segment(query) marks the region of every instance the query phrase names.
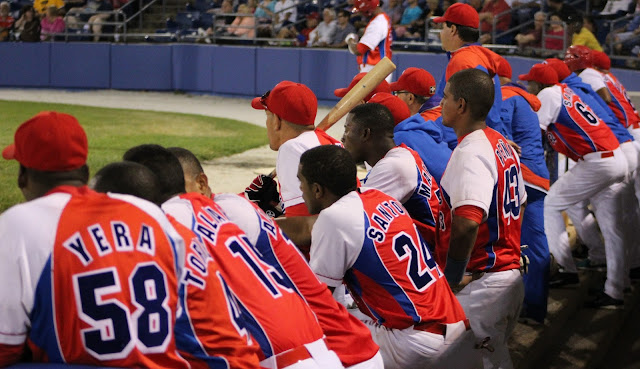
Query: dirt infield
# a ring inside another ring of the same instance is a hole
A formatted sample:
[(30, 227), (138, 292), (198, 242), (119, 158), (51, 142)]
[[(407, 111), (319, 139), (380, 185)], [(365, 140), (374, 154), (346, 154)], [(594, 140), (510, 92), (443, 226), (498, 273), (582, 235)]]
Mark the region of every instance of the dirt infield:
[[(106, 90), (72, 91), (28, 89), (0, 89), (0, 99), (7, 100), (59, 103), (114, 108), (122, 108), (196, 114), (241, 120), (260, 126), (265, 125), (265, 116), (264, 112), (250, 108), (250, 99), (220, 97), (216, 96), (179, 94), (168, 92), (149, 92)], [(203, 164), (213, 190), (217, 192), (240, 192), (250, 183), (257, 173), (269, 173), (274, 168), (277, 154), (266, 145), (242, 153), (209, 161)], [(332, 127), (329, 132), (333, 137), (340, 138), (343, 131), (344, 119)], [(329, 112), (330, 107), (320, 106), (316, 120), (318, 122)], [(265, 131), (265, 143), (267, 142)]]

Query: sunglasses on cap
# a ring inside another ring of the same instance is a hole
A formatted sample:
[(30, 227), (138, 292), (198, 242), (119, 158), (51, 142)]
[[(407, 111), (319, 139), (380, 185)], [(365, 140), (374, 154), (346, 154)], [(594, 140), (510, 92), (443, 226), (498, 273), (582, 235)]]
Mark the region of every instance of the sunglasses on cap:
[(260, 103), (267, 109), (268, 109), (267, 103), (266, 101), (271, 91), (272, 90), (269, 90), (263, 94), (260, 99)]
[(398, 91), (394, 91), (391, 93), (395, 96), (397, 96), (403, 93), (407, 93), (411, 94), (411, 92), (404, 90), (400, 90)]

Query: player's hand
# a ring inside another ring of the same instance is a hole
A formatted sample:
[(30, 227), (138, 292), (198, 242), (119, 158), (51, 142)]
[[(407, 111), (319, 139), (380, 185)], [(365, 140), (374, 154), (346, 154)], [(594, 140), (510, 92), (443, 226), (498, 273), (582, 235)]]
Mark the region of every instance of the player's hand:
[(521, 156), (522, 151), (520, 146), (513, 141), (511, 140), (507, 140), (510, 146), (515, 150), (519, 157), (520, 156)]
[(276, 181), (270, 175), (258, 175), (246, 189), (245, 188), (244, 194), (247, 199), (255, 203), (271, 217), (275, 218), (282, 215), (283, 213), (280, 208), (279, 204), (280, 200)]

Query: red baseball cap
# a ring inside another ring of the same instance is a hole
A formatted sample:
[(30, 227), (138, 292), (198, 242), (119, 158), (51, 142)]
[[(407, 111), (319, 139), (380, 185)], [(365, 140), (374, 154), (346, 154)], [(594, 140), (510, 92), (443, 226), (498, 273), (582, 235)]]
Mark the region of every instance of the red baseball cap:
[(551, 66), (556, 72), (558, 76), (558, 80), (561, 82), (565, 79), (572, 73), (566, 63), (559, 59), (555, 58), (550, 58), (545, 60), (545, 63)]
[(427, 71), (420, 68), (410, 67), (405, 70), (396, 82), (391, 83), (390, 86), (391, 91), (407, 91), (413, 94), (426, 97), (430, 97), (434, 95), (436, 90), (436, 83), (434, 77)]
[(509, 62), (504, 58), (500, 57), (496, 72), (499, 77), (502, 77), (511, 79), (513, 74), (512, 69)]
[(611, 67), (611, 61), (607, 54), (601, 51), (593, 50), (592, 50), (591, 54), (594, 67), (604, 70), (609, 70)]
[[(352, 80), (348, 87), (344, 88), (340, 88), (333, 91), (336, 97), (344, 97), (367, 73), (363, 72), (356, 75)], [(374, 89), (371, 93), (364, 98), (365, 103), (375, 94), (379, 92), (385, 92), (390, 93), (391, 91), (389, 84), (386, 80), (382, 80), (382, 82), (377, 86)]]
[(257, 97), (252, 100), (251, 105), (254, 109), (263, 110), (268, 110), (277, 115), (281, 118), (291, 123), (305, 126), (314, 125), (315, 119), (317, 112), (317, 99), (314, 93), (306, 86), (302, 84), (289, 81), (282, 81), (261, 97)]
[(401, 122), (410, 117), (411, 115), (410, 111), (406, 103), (399, 98), (389, 93), (384, 92), (380, 92), (375, 94), (367, 103), (377, 103), (383, 105), (388, 108), (393, 116), (396, 125)]
[(528, 73), (519, 75), (519, 79), (525, 81), (535, 81), (547, 85), (558, 84), (558, 75), (554, 68), (548, 64), (543, 63), (539, 63), (534, 65)]
[(5, 148), (2, 152), (3, 158), (7, 160), (15, 159), (23, 166), (34, 170), (55, 172), (70, 171), (81, 167), (86, 164), (88, 152), (88, 143), (86, 133), (75, 117), (68, 114), (52, 111), (45, 111), (39, 113), (19, 126), (14, 137), (14, 142)]
[(451, 22), (451, 23), (463, 26), (465, 26), (478, 29), (479, 25), (479, 16), (477, 11), (471, 6), (467, 4), (461, 3), (455, 3), (450, 6), (441, 17), (437, 17), (432, 20), (436, 23)]

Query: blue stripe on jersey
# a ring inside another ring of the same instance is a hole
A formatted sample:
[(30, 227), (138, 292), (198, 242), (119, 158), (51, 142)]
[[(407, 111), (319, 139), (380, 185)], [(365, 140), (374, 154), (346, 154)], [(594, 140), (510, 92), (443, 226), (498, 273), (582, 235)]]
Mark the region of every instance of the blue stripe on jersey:
[[(561, 124), (570, 129), (576, 133), (580, 135), (584, 142), (588, 144), (593, 152), (598, 151), (593, 141), (588, 134), (584, 131), (580, 125), (575, 122), (568, 112), (567, 108), (563, 105), (556, 123)], [(575, 152), (573, 148), (570, 149)]]
[[(351, 294), (358, 296), (362, 296), (362, 288), (359, 283), (357, 279), (353, 274), (353, 270), (350, 268), (345, 274), (345, 281), (348, 281), (348, 288)], [(361, 299), (360, 298), (360, 302), (364, 304), (373, 317), (377, 320), (377, 323), (381, 325), (385, 323), (386, 321), (381, 315), (376, 312), (374, 308)]]
[[(414, 219), (424, 224), (435, 227), (435, 222), (429, 201), (425, 194), (421, 194), (427, 187), (429, 191), (431, 190), (431, 186), (423, 181), (420, 168), (416, 165), (417, 175), (417, 182), (415, 190), (411, 196), (403, 205), (409, 213), (412, 219)], [(431, 196), (435, 196), (435, 194), (430, 194)]]
[[(399, 305), (405, 313), (417, 323), (421, 321), (415, 307), (404, 291), (395, 281), (388, 271), (378, 255), (374, 242), (369, 238), (365, 236), (362, 249), (356, 261), (352, 267), (376, 282), (380, 286), (384, 288), (389, 294)], [(367, 214), (363, 212), (364, 222), (364, 227), (365, 231), (370, 228), (370, 223)], [(350, 284), (357, 280), (352, 274), (350, 279), (344, 279)]]
[(385, 37), (378, 45), (380, 57), (380, 59), (384, 58), (386, 55), (386, 43), (387, 37)]
[(184, 284), (181, 284), (179, 290), (179, 300), (181, 305), (182, 313), (176, 320), (174, 332), (175, 332), (176, 344), (178, 350), (189, 353), (195, 357), (206, 362), (209, 368), (214, 369), (229, 369), (228, 361), (221, 357), (212, 357), (207, 354), (196, 337), (191, 324), (185, 301), (185, 288)]
[(367, 64), (368, 54), (369, 56), (369, 50), (368, 52), (367, 50), (363, 56), (363, 62), (362, 62), (363, 64)]
[(293, 290), (304, 300), (304, 297), (290, 278), (280, 263), (275, 254), (272, 247), (269, 236), (266, 230), (262, 228), (264, 224), (262, 220), (258, 214), (256, 214), (261, 223), (261, 228), (258, 239), (255, 245), (251, 245), (251, 243), (247, 242), (253, 249), (262, 261), (276, 269), (280, 276), (274, 276), (277, 280), (278, 284), (285, 286)]
[(566, 140), (560, 133), (555, 125), (556, 124), (551, 124), (548, 128), (548, 130), (550, 130), (554, 133), (555, 133), (556, 138), (560, 139), (567, 149), (574, 153), (576, 156), (581, 157), (582, 155), (576, 152), (569, 144)]
[(61, 350), (58, 344), (59, 343), (55, 326), (56, 322), (54, 312), (54, 302), (52, 298), (53, 289), (52, 284), (52, 269), (51, 271), (52, 256), (50, 255), (44, 267), (36, 287), (34, 304), (30, 317), (32, 325), (29, 335), (30, 340), (37, 346), (46, 352), (50, 362), (55, 363), (61, 363), (65, 362), (62, 356)]

